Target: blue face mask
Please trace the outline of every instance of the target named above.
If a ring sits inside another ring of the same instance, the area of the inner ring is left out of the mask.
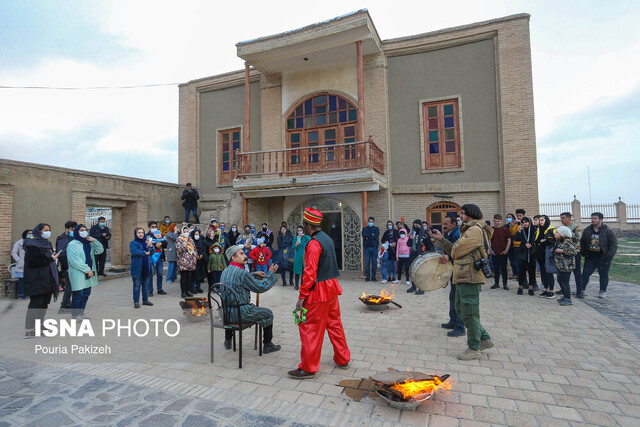
[[[74,236],[74,232],[72,231],[70,231],[69,234],[70,237],[73,237]]]
[[[512,222],[512,218],[510,217],[507,218],[507,223],[511,223]]]
[[[106,223],[102,222],[100,222],[99,225],[101,227],[105,227]]]
[[[374,223],[372,222],[368,222],[368,226],[371,227],[373,227]]]
[[[336,225],[334,224],[333,223],[331,227],[333,228],[331,229],[334,229],[336,228]]]
[[[165,220],[165,223],[168,224],[170,223],[170,220],[166,219],[168,220]]]
[[[222,226],[220,227],[219,227],[221,231],[224,231],[225,229],[226,228]]]
[[[393,226],[391,225],[389,225],[387,226],[388,230],[392,230],[393,228]]]

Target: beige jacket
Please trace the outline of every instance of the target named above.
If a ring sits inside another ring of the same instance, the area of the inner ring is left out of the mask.
[[[487,253],[484,246],[483,231],[485,232],[487,244],[490,244],[490,240],[493,234],[493,229],[485,224],[483,219],[469,221],[461,227],[461,237],[453,244],[445,239],[440,240],[441,245],[446,252],[450,254],[454,261],[453,276],[452,280],[453,284],[464,283],[485,283],[485,278],[481,270],[475,270],[474,263],[482,258],[487,258]]]

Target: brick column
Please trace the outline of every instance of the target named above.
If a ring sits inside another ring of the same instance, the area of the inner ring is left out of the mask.
[[[122,237],[120,241],[121,265],[130,265],[130,260],[129,243],[133,238],[133,230],[138,226],[137,215],[137,202],[131,201],[127,202],[126,206],[120,210],[120,216],[121,226],[120,228]]]
[[[11,258],[11,250],[13,246],[12,220],[13,218],[13,187],[10,185],[0,185],[0,278],[4,279],[9,277],[9,273],[7,269],[9,264],[13,262]]]
[[[614,204],[616,208],[617,218],[621,228],[627,223],[627,217],[626,204],[622,201],[620,197],[619,196],[619,201],[615,203]]]
[[[250,69],[248,63],[245,62],[245,106],[244,129],[244,145],[243,151],[246,152],[252,151],[250,149]]]
[[[198,94],[195,85],[185,85],[179,87],[179,182],[184,185],[187,182],[191,182],[195,187],[199,187],[199,157],[198,152],[199,148],[198,139]]]
[[[581,204],[579,200],[577,200],[575,195],[574,194],[574,199],[571,203],[572,217],[572,222],[579,224],[581,223]]]
[[[365,116],[364,93],[364,80],[363,71],[364,67],[363,63],[362,46],[362,41],[356,41],[357,67],[357,80],[358,102],[357,129],[357,137],[358,141],[363,141],[365,138]]]
[[[71,219],[76,222],[80,224],[84,224],[86,220],[86,195],[87,194],[75,191],[72,191]]]

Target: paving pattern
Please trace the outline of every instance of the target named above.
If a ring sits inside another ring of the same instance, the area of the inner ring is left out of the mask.
[[[340,280],[345,291],[341,299],[343,320],[352,355],[352,366],[344,372],[333,365],[331,344],[325,340],[319,374],[312,380],[299,381],[288,378],[285,372],[298,364],[299,340],[291,313],[297,295],[291,288],[278,285],[261,297],[261,304],[275,311],[274,341],[283,347],[281,351],[259,357],[253,346],[253,332],[245,333],[243,370],[237,367],[237,353],[223,349],[221,330],[215,330],[215,363],[209,363],[209,329],[205,323],[190,323],[180,314],[178,284],[165,286],[170,295],[153,297],[154,307],[132,308],[130,278],[105,280],[93,291],[86,310],[98,337],[22,339],[26,304],[0,300],[0,425],[350,425],[515,425],[640,425],[640,347],[637,334],[636,288],[613,282],[604,301],[591,296],[568,307],[561,307],[553,300],[546,300],[500,289],[483,288],[481,295],[481,320],[497,345],[478,360],[460,363],[454,355],[466,348],[464,337],[450,338],[440,326],[448,313],[448,289],[417,296],[405,293],[405,285],[398,285],[395,298],[404,308],[391,307],[381,312],[368,311],[357,298],[362,292],[375,293],[384,285],[346,278]],[[354,403],[337,384],[344,379],[367,378],[390,367],[451,375],[452,390],[438,392],[433,400],[420,405],[416,411],[399,411],[389,407],[381,398],[367,398]],[[117,337],[113,332],[101,337],[100,325],[103,319],[137,320],[176,319],[182,327],[177,337]],[[74,345],[110,346],[109,355],[42,354],[35,351],[36,344],[54,349]],[[47,317],[65,318],[51,309]]]

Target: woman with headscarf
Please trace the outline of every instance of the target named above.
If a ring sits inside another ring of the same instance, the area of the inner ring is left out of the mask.
[[[189,227],[185,226],[181,228],[181,234],[176,241],[176,252],[177,264],[180,275],[181,298],[192,297],[193,295],[190,291],[190,287],[192,283],[196,268],[198,255],[194,241],[190,236],[190,231]]]
[[[293,258],[293,251],[290,249],[293,244],[293,236],[286,226],[280,226],[280,232],[277,237],[278,250],[280,255],[282,256],[282,260],[286,262],[286,259]],[[291,263],[280,262],[279,264],[283,267],[283,270],[281,271],[282,285],[286,287],[286,275],[287,269],[284,268],[286,264],[291,264]],[[289,270],[289,282],[290,286],[294,286],[293,277],[292,264]]]
[[[153,249],[148,243],[144,229],[139,227],[134,230],[134,238],[130,243],[131,263],[130,270],[133,283],[133,292],[134,308],[140,308],[139,298],[142,290],[143,305],[152,306],[154,305],[148,300],[149,294],[152,284],[152,266],[151,256]]]
[[[517,294],[522,296],[524,289],[528,289],[528,295],[533,296],[535,291],[534,287],[537,287],[536,278],[536,259],[534,255],[535,249],[534,243],[535,239],[535,230],[529,217],[524,217],[518,226],[518,230],[513,237],[513,241],[520,243],[514,249],[519,268],[518,277],[519,287]],[[529,281],[527,281],[527,274],[529,274]]]
[[[201,288],[201,284],[207,277],[208,251],[208,246],[201,234],[199,229],[194,229],[191,233],[191,237],[193,240],[197,253],[197,258],[196,267],[192,277],[191,292],[192,294],[205,292]],[[214,233],[218,233],[215,230]]]
[[[230,230],[227,234],[227,243],[228,247],[234,246],[238,240],[238,239],[240,235],[236,224],[232,224]]]
[[[16,265],[13,271],[14,275],[18,278],[17,284],[18,290],[18,295],[20,300],[26,300],[29,298],[24,295],[23,281],[24,275],[24,262],[25,252],[23,246],[24,242],[27,238],[31,238],[32,234],[32,230],[24,230],[21,239],[18,239],[14,244],[12,248],[11,255],[15,261]]]
[[[103,253],[104,249],[103,245],[97,240],[90,236],[86,226],[83,224],[78,224],[73,231],[73,239],[67,246],[66,251],[69,268],[68,273],[71,285],[72,295],[71,308],[73,317],[78,320],[85,319],[84,310],[91,292],[91,288],[98,285],[97,272],[95,256]]]
[[[55,253],[51,244],[48,240],[51,236],[51,228],[48,224],[40,223],[32,230],[32,238],[24,241],[23,247],[25,251],[23,284],[25,296],[29,296],[30,300],[25,321],[25,338],[35,338],[35,326],[36,320],[43,321],[52,296],[56,301],[59,289],[59,280],[56,262],[60,252]]]
[[[542,298],[546,298],[550,299],[556,297],[553,291],[555,280],[553,274],[547,272],[546,265],[546,259],[547,247],[553,248],[555,244],[554,236],[555,228],[551,226],[549,217],[546,215],[540,215],[538,225],[535,235],[535,255],[539,266],[541,281],[544,288],[543,292],[538,295]]]

